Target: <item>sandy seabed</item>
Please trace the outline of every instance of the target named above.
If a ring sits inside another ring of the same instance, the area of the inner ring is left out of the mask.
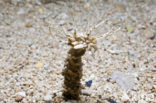
[[[18,102],[23,103],[156,103],[156,0],[74,0],[67,1],[63,0],[53,1],[49,3],[44,3],[37,0],[1,0],[0,3],[0,103],[14,103]],[[63,77],[61,73],[64,68],[64,62],[67,56],[67,53],[70,48],[67,44],[67,39],[66,35],[68,34],[72,35],[75,29],[79,35],[81,33],[83,34],[99,23],[103,20],[103,24],[92,30],[91,36],[97,38],[97,50],[95,51],[92,49],[87,51],[83,58],[83,76],[81,81],[83,86],[81,100],[77,101],[72,100],[70,101],[64,101],[62,96],[63,84]],[[86,86],[85,83],[92,79],[92,83],[90,87]]]

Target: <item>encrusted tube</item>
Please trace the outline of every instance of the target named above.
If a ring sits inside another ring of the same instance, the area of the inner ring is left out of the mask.
[[[66,62],[65,64],[65,68],[63,72],[64,80],[64,88],[63,95],[65,100],[68,100],[72,99],[76,100],[80,99],[79,96],[81,93],[81,85],[82,71],[82,67],[83,63],[82,62],[81,57],[85,54],[86,48],[84,48],[76,49],[72,47],[69,51],[68,54],[68,56],[65,62]]]
[[[91,34],[86,33],[86,36],[78,36],[75,30],[73,37],[68,36],[68,45],[72,46],[71,47],[71,49],[69,50],[67,59],[65,61],[65,68],[62,73],[64,77],[64,87],[63,85],[64,89],[63,94],[65,100],[78,100],[80,99],[81,89],[81,85],[82,71],[82,67],[83,65],[82,60],[82,56],[85,54],[86,50],[87,49],[89,44],[94,44],[92,45],[96,44],[96,39],[92,38],[90,40],[89,35]]]

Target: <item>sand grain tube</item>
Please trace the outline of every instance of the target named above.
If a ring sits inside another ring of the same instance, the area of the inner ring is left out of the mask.
[[[68,40],[68,45],[72,46],[71,47],[69,51],[68,52],[68,56],[66,60],[65,61],[65,68],[62,73],[64,77],[64,88],[63,95],[65,100],[78,100],[80,99],[81,89],[81,79],[83,74],[82,73],[83,67],[82,69],[83,64],[82,61],[82,57],[85,53],[87,48],[88,48],[88,44],[95,44],[95,39],[91,39],[89,38],[89,34],[85,37],[78,37],[76,33],[76,30],[73,37],[69,37]]]

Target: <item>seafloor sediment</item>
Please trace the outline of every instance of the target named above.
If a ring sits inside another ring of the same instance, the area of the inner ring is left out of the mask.
[[[90,103],[156,103],[156,77],[156,0],[76,0],[71,1],[60,0],[53,2],[44,4],[37,0],[5,0],[7,1],[0,0],[0,103],[14,103],[18,102],[25,103]],[[81,82],[83,86],[82,93],[80,101],[64,101],[62,96],[63,84],[63,77],[61,73],[64,68],[64,62],[67,56],[68,51],[70,48],[67,44],[67,39],[66,34],[73,34],[74,29],[83,34],[87,30],[99,23],[104,20],[103,24],[92,30],[92,35],[90,36],[97,38],[97,51],[92,50],[86,52],[82,59],[83,63],[83,74]],[[85,83],[92,80],[92,84],[89,88]]]

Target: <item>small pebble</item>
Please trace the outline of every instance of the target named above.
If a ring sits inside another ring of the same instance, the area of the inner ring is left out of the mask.
[[[42,8],[38,8],[38,12],[41,13],[43,13],[43,9]]]
[[[134,32],[134,28],[131,24],[127,24],[126,27],[126,28],[128,32],[129,33],[130,33]]]
[[[19,92],[16,94],[24,97],[26,96],[26,94],[23,90],[22,92]]]
[[[128,101],[130,99],[126,93],[123,93],[122,98],[121,96],[122,101]]]
[[[15,101],[17,102],[21,102],[24,97],[26,97],[26,93],[24,92],[19,92],[16,94]]]
[[[46,103],[52,103],[52,101],[50,100],[46,101],[44,102]]]
[[[152,39],[154,39],[156,35],[149,30],[145,30],[144,32],[144,36],[148,39],[154,40]]]
[[[106,98],[107,101],[111,103],[117,103],[114,99],[108,98]]]
[[[89,10],[90,6],[89,2],[88,4],[87,2],[84,6],[84,8],[87,12]]]
[[[31,23],[28,23],[24,26],[28,28],[32,27],[32,24]]]
[[[92,80],[90,80],[86,82],[86,84],[89,88],[92,84]]]
[[[45,65],[41,62],[39,62],[36,64],[36,68],[43,68],[44,66]]]
[[[152,87],[149,83],[147,86],[147,89],[151,90],[152,88]]]
[[[16,102],[21,102],[24,97],[20,95],[17,95],[15,99]]]

